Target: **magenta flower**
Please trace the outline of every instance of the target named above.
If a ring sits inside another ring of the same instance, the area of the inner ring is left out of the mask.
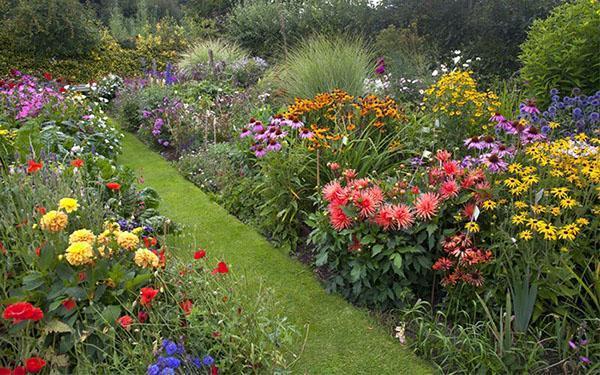
[[[252,133],[248,128],[242,128],[242,130],[240,134],[240,138],[244,138],[253,134]]]
[[[488,168],[491,172],[495,173],[506,170],[508,164],[501,158],[495,153],[489,153],[491,154],[482,155],[483,161],[483,162]]]
[[[521,105],[520,110],[523,113],[527,113],[531,115],[535,115],[540,114],[540,110],[536,107],[536,101],[532,99],[528,99]]]
[[[307,128],[302,128],[300,132],[300,138],[305,139],[310,139],[315,135]]]
[[[483,150],[486,146],[485,142],[483,142],[483,138],[477,137],[479,136],[475,136],[464,140],[464,144],[468,149],[472,149]]]

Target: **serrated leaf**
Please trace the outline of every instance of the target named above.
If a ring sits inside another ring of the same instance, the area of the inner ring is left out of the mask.
[[[61,321],[57,320],[52,320],[45,325],[43,330],[46,334],[51,333],[72,333],[73,331],[72,327]]]

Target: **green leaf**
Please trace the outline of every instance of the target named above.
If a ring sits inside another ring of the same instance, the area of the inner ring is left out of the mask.
[[[101,314],[101,316],[104,320],[106,322],[110,324],[114,324],[119,317],[121,312],[121,307],[117,305],[110,305],[105,307]]]
[[[55,319],[45,324],[44,329],[45,334],[51,333],[72,333],[74,332],[73,328],[65,323]]]
[[[384,246],[380,244],[376,245],[374,245],[372,249],[372,257],[374,257],[381,252],[384,248]]]
[[[138,275],[125,283],[125,288],[130,291],[137,288],[139,286],[144,283],[148,281],[152,276],[151,274],[140,274],[142,275]]]

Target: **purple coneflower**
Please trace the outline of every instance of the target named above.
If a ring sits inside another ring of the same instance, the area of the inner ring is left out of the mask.
[[[255,148],[255,156],[259,158],[261,158],[265,156],[267,152],[267,150],[261,145],[257,145]]]
[[[536,103],[535,100],[531,99],[527,99],[520,107],[520,108],[521,113],[527,113],[531,115],[535,115],[540,114],[540,110],[536,107]]]
[[[281,150],[281,144],[274,139],[270,139],[266,148],[267,151],[277,151]]]
[[[477,136],[475,136],[464,140],[464,145],[469,149],[474,149],[481,150],[485,148],[486,146],[484,141],[483,143],[483,139]]]
[[[542,141],[542,140],[546,139],[546,136],[539,130],[535,127],[534,126],[530,126],[524,130],[520,137],[521,143],[526,144],[534,142]]]
[[[264,128],[261,122],[259,120],[258,122],[252,123],[251,122],[253,132],[256,133],[258,133],[264,131]]]
[[[300,138],[307,139],[311,139],[314,135],[308,128],[302,128],[300,132]]]
[[[508,164],[501,158],[495,153],[491,153],[491,154],[482,155],[484,164],[486,164],[488,168],[491,172],[496,173],[504,170],[507,168]]]
[[[305,125],[302,122],[297,119],[292,119],[291,122],[290,126],[294,129],[299,129],[303,127]]]
[[[498,156],[502,158],[508,156],[513,156],[515,151],[514,147],[509,147],[503,144],[496,144],[494,148],[493,147],[493,152],[497,154]]]
[[[506,118],[499,113],[497,112],[488,120],[491,122],[495,122],[499,123],[502,122],[506,122]]]
[[[251,135],[253,133],[247,128],[242,128],[240,135],[240,138],[243,138]]]

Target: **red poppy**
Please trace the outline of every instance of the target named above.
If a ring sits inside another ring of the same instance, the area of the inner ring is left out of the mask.
[[[149,316],[149,315],[146,311],[140,310],[137,315],[140,322],[140,323],[144,323],[148,320]]]
[[[211,368],[211,375],[218,375],[219,372],[217,367],[214,364]]]
[[[111,190],[115,191],[120,190],[121,186],[119,183],[114,182],[110,182],[106,184],[106,187]]]
[[[52,80],[52,75],[50,73],[47,72],[43,73],[44,80],[45,78],[48,81]]]
[[[181,302],[180,301],[180,306],[184,311],[185,315],[189,315],[191,312],[193,306],[193,302],[190,300],[188,299]]]
[[[224,262],[219,262],[217,266],[212,272],[213,275],[218,274],[216,273],[225,274],[229,272],[229,270],[227,264]]]
[[[62,302],[62,306],[68,311],[70,311],[76,307],[76,301],[72,298],[68,299],[67,299]]]
[[[194,259],[196,259],[196,260],[204,258],[206,255],[206,251],[201,249],[194,253]]]
[[[141,305],[144,306],[149,305],[159,292],[159,290],[151,288],[152,287],[143,287],[145,288],[141,288],[141,293],[140,291],[141,299]]]
[[[63,87],[62,86],[59,90],[60,93],[65,93],[66,91],[67,90]]]
[[[414,185],[411,189],[412,193],[417,194],[419,194],[420,190],[419,191],[419,187],[415,186]]]
[[[41,253],[41,245],[35,248],[35,250],[36,256],[40,257]]]
[[[12,373],[11,369],[3,367],[1,367],[0,370],[0,375],[11,375]]]
[[[13,319],[13,325],[26,320],[38,321],[43,318],[43,314],[42,310],[38,308],[27,302],[18,302],[7,306],[3,313],[3,318],[7,320]]]
[[[84,160],[78,158],[71,161],[70,165],[76,168],[81,168],[84,164]]]
[[[30,173],[34,173],[41,169],[43,166],[43,162],[39,162],[39,163],[33,160],[29,160],[28,163],[27,172]]]
[[[157,245],[157,239],[153,237],[144,237],[143,240],[146,248],[149,248]]]
[[[32,373],[39,373],[46,364],[46,361],[39,357],[32,357],[28,359],[27,359],[25,363],[25,365],[27,372]]]
[[[133,323],[133,319],[130,316],[126,315],[117,319],[117,323],[123,328],[125,329],[129,329],[130,325]]]
[[[36,206],[36,208],[35,208],[38,214],[43,215],[47,214],[45,213],[47,212],[45,207],[41,206]]]
[[[26,374],[26,370],[24,366],[19,366],[14,369],[12,374],[15,375],[24,375]]]

